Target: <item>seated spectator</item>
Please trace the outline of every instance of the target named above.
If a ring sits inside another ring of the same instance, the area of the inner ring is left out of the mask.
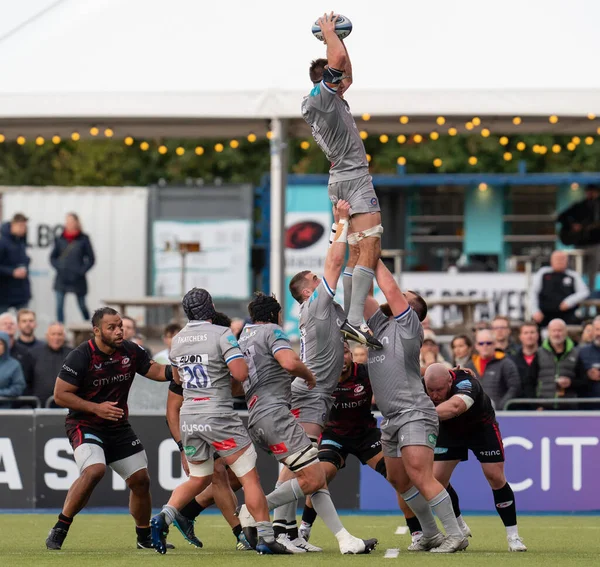
[[[498,351],[503,352],[507,355],[513,355],[517,352],[518,345],[512,340],[511,333],[510,321],[508,317],[500,315],[496,315],[492,322],[491,327],[495,341],[495,349]]]
[[[34,378],[34,362],[29,348],[18,344],[15,338],[17,327],[17,319],[12,313],[6,312],[0,315],[0,331],[7,333],[9,340],[8,346],[10,356],[15,359],[20,363],[26,383],[26,388],[22,395],[31,395],[31,390]]]
[[[23,394],[26,384],[21,366],[18,361],[11,357],[9,353],[9,338],[8,334],[4,332],[0,332],[0,396],[14,398]],[[0,408],[5,409],[11,407],[11,402],[0,401]]]
[[[510,400],[521,396],[521,383],[516,365],[513,361],[506,357],[504,353],[495,351],[495,343],[493,334],[491,330],[484,329],[477,332],[475,343],[476,354],[473,355],[471,360],[465,367],[473,369],[481,382],[484,390],[491,399],[496,410],[503,410],[505,405]]]
[[[152,354],[150,349],[144,345],[144,338],[138,331],[137,322],[131,317],[122,314],[121,318],[123,323],[123,339],[128,340],[134,342],[146,350],[146,351],[151,358]]]
[[[166,348],[160,351],[153,357],[156,362],[162,364],[170,364],[169,352],[170,352],[173,337],[182,329],[181,325],[177,323],[170,323],[165,327],[162,338],[164,345],[165,343]]]
[[[66,357],[72,349],[66,345],[66,333],[63,325],[57,322],[50,325],[47,330],[46,335],[46,343],[41,343],[41,346],[31,350],[31,354],[34,360],[34,377],[32,389],[32,395],[38,397],[42,406],[45,407],[46,402],[53,394],[56,379]],[[58,407],[55,403],[50,407]]]
[[[353,361],[358,364],[368,364],[368,348],[362,345],[357,345],[359,346],[354,347],[353,352],[352,350]]]
[[[471,359],[473,347],[472,340],[466,335],[457,335],[451,340],[452,360],[453,367],[459,366],[464,367]]]
[[[552,253],[549,266],[541,268],[534,276],[530,294],[531,313],[533,313],[533,320],[542,327],[546,327],[550,321],[557,318],[563,320],[568,324],[578,324],[579,320],[575,314],[576,309],[580,302],[588,297],[589,291],[580,274],[567,268],[568,258],[564,252],[557,250]]]
[[[577,371],[582,380],[582,388],[581,395],[587,397],[600,398],[600,315],[593,320],[593,331],[594,335],[592,344],[581,347],[578,358]],[[600,409],[600,404],[595,406],[587,405],[583,407],[586,409]]]
[[[424,375],[425,371],[431,364],[438,363],[445,365],[449,370],[453,366],[440,354],[439,347],[437,343],[436,336],[434,332],[430,330],[425,330],[423,342],[420,353],[420,357],[421,375]]]
[[[539,331],[536,322],[524,322],[519,329],[519,338],[520,344],[515,354],[511,356],[517,367],[521,381],[523,397],[528,398],[536,397],[535,386],[538,373],[538,365],[537,354],[539,346]],[[518,409],[526,409],[522,407]]]
[[[580,347],[588,345],[593,344],[594,340],[594,334],[593,321],[589,321],[582,322],[582,329],[581,336],[579,342]]]
[[[548,323],[548,337],[543,343],[538,352],[538,368],[537,379],[534,386],[535,398],[577,398],[577,390],[581,387],[581,377],[577,376],[576,369],[579,349],[568,335],[566,323],[561,319],[554,319]],[[575,405],[557,404],[553,406],[541,406],[537,409],[576,409]]]
[[[244,319],[239,318],[235,318],[231,320],[230,328],[233,334],[236,338],[238,340],[244,327],[246,323]]]
[[[22,346],[32,349],[44,344],[43,341],[38,340],[35,336],[35,331],[37,327],[36,313],[29,309],[20,309],[17,314],[17,323],[19,334],[18,338],[16,339],[16,343]]]

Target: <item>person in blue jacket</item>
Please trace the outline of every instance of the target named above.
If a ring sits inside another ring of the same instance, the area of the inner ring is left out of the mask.
[[[68,213],[66,217],[65,226],[62,234],[56,238],[50,258],[51,264],[56,270],[56,276],[54,284],[54,289],[56,293],[57,315],[57,321],[64,324],[64,302],[66,293],[75,293],[82,316],[85,320],[89,320],[90,316],[85,300],[88,291],[86,273],[94,266],[95,258],[90,238],[82,232],[81,224],[78,217],[75,213]]]
[[[0,396],[9,397],[16,397],[23,394],[26,385],[22,369],[20,363],[9,355],[9,348],[10,340],[8,334],[4,332],[0,332]],[[11,408],[11,402],[0,402],[0,408]]]
[[[27,255],[26,251],[27,217],[21,213],[16,213],[9,222],[2,224],[0,231],[0,313],[4,313],[11,307],[17,310],[27,307],[28,303],[31,298],[31,293],[29,277],[29,267],[30,259]]]

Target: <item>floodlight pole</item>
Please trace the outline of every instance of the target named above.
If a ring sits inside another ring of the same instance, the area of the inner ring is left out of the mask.
[[[285,280],[285,222],[288,150],[288,125],[287,120],[274,117],[271,121],[271,128],[272,136],[270,142],[270,152],[271,156],[270,169],[270,290],[275,295],[282,307],[282,311],[285,315],[285,296],[284,292]]]

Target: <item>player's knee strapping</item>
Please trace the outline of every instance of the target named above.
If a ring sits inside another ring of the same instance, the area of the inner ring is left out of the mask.
[[[377,472],[385,478],[387,478],[387,473],[385,459],[382,457],[377,463],[375,469],[376,473]]]
[[[250,444],[244,452],[238,458],[235,462],[229,465],[233,473],[239,478],[243,477],[256,467],[257,454],[253,444]]]
[[[320,462],[327,462],[333,464],[337,470],[341,469],[343,465],[343,458],[333,447],[329,447],[325,446],[320,449],[318,454]]]
[[[211,458],[201,463],[188,462],[190,476],[195,477],[203,477],[212,476],[214,469],[214,460],[211,456]]]
[[[296,472],[319,461],[319,452],[312,444],[295,453],[290,455],[283,460],[284,464],[293,472]]]
[[[370,237],[380,238],[384,230],[382,224],[377,225],[363,231],[352,233],[348,235],[347,240],[349,245],[357,245],[362,239]]]

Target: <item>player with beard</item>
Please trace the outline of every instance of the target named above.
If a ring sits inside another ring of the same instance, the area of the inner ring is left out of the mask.
[[[527,548],[518,534],[515,495],[506,478],[504,470],[504,453],[502,439],[491,400],[483,390],[479,380],[466,371],[462,370],[452,371],[437,363],[429,366],[425,373],[425,383],[428,395],[435,405],[440,422],[440,427],[435,454],[434,474],[443,485],[447,485],[456,466],[462,461],[468,460],[468,450],[472,451],[481,464],[483,472],[492,489],[496,508],[506,529],[509,552],[525,552]]]
[[[238,518],[236,514],[237,500],[235,492],[241,488],[239,480],[223,462],[221,458],[215,457],[215,466],[211,484],[204,491],[178,512],[173,523],[189,543],[199,548],[204,546],[195,533],[194,526],[195,520],[204,509],[216,504],[225,519],[229,523],[236,541],[236,549],[240,551],[253,550],[243,532]],[[183,387],[173,381],[169,386],[166,417],[170,432],[181,453],[182,468],[189,477],[189,467],[181,438],[180,425],[180,412],[183,401]],[[224,313],[216,312],[212,320],[214,325],[225,327],[231,327],[231,319]]]
[[[128,422],[127,396],[136,373],[156,381],[172,381],[172,368],[154,362],[143,349],[134,343],[123,339],[123,325],[121,316],[112,308],[106,307],[97,310],[92,316],[94,338],[80,345],[67,356],[55,383],[54,398],[57,404],[70,410],[66,420],[66,430],[80,474],[69,490],[62,510],[46,541],[46,548],[60,551],[75,515],[84,508],[96,486],[104,476],[107,466],[124,479],[130,491],[129,510],[136,523],[137,548],[152,549],[150,524],[151,508],[150,481],[147,468],[147,456],[140,440]]]

